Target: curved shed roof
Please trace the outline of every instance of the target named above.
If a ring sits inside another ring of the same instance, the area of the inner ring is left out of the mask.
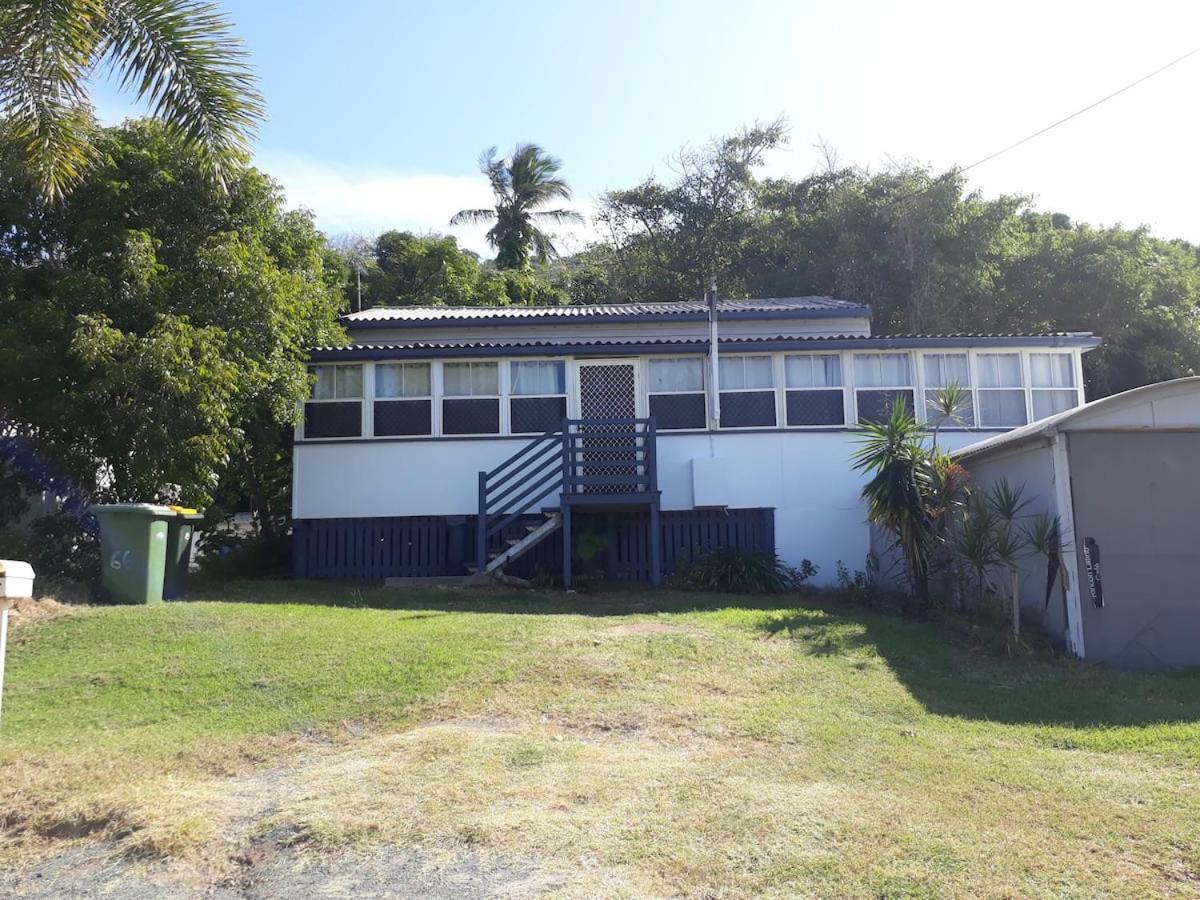
[[[1200,430],[1200,375],[1148,385],[1099,399],[967,446],[951,454],[962,461],[1013,448],[1026,443],[1050,439],[1059,432],[1081,431]]]

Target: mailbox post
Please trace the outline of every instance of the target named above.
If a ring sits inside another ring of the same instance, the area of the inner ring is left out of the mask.
[[[34,575],[32,568],[28,563],[19,561],[0,560],[0,710],[2,710],[5,658],[9,610],[15,598],[31,598]]]

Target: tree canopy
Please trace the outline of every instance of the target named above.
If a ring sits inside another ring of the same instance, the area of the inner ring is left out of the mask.
[[[1038,212],[1027,197],[1010,195],[988,198],[969,190],[959,172],[937,174],[919,165],[899,164],[877,172],[834,164],[802,180],[757,177],[764,155],[787,139],[781,122],[752,127],[675,158],[671,180],[650,179],[631,189],[610,191],[601,198],[599,217],[606,237],[571,259],[554,264],[553,279],[585,274],[568,285],[573,300],[592,302],[669,301],[700,297],[704,278],[715,274],[726,297],[826,295],[871,305],[875,333],[1091,330],[1104,337],[1104,347],[1084,356],[1089,397],[1200,371],[1200,249],[1185,241],[1159,239],[1142,228],[1094,227],[1059,213]]]
[[[23,139],[10,127],[0,129],[0,220],[9,224],[0,234],[0,435],[28,446],[83,491],[98,499],[181,500],[196,505],[207,504],[229,483],[248,493],[265,520],[287,515],[287,509],[272,509],[264,485],[277,469],[282,440],[309,388],[304,364],[309,347],[341,339],[335,316],[342,301],[340,278],[308,213],[285,211],[278,185],[248,165],[230,170],[224,190],[205,174],[203,153],[177,140],[166,126],[145,120],[96,131],[97,159],[66,204],[45,206],[25,171]]]

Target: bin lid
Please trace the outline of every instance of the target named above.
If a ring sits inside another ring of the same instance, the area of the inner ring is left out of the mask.
[[[169,508],[179,517],[189,520],[199,520],[205,517],[198,509],[186,507],[178,505],[170,505]]]
[[[34,572],[29,562],[10,560],[4,560],[0,559],[0,578],[23,578],[34,579]]]
[[[114,504],[99,504],[90,506],[89,510],[94,513],[105,512],[120,512],[133,513],[161,517],[170,517],[175,514],[170,507],[146,503],[116,503]]]

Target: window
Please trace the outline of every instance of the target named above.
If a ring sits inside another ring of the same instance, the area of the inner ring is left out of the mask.
[[[845,417],[840,355],[834,354],[814,355],[785,356],[784,361],[785,375],[786,425],[793,426],[844,425]]]
[[[432,433],[431,409],[432,405],[431,369],[430,363],[406,363],[402,364],[376,364],[375,369],[375,400],[373,406],[374,436],[407,436],[428,435]]]
[[[967,353],[927,353],[922,356],[924,378],[925,414],[929,424],[945,427],[973,427],[975,422]],[[939,392],[953,385],[960,389],[962,398],[954,410],[943,410]]]
[[[1069,353],[1029,353],[1033,417],[1039,419],[1075,407],[1078,402],[1078,396],[1073,355]]]
[[[444,363],[443,371],[442,428],[443,434],[500,434],[499,418],[499,383],[498,364],[494,362],[470,362],[466,363]]]
[[[704,429],[707,422],[706,397],[704,387],[704,359],[699,357],[651,359],[648,365],[648,383],[647,387],[649,414],[656,419],[656,428],[663,430]]]
[[[768,427],[776,425],[775,397],[772,356],[730,356],[719,358],[721,418],[720,424],[721,428]]]
[[[510,381],[510,431],[514,434],[539,433],[558,429],[566,415],[566,388],[565,365],[562,361],[522,361],[509,363]]]
[[[857,418],[859,422],[873,421],[880,422],[889,418],[896,401],[901,400],[910,411],[914,411],[914,395],[911,356],[905,353],[854,354],[854,369]]]
[[[976,370],[978,386],[978,421],[982,427],[1012,427],[1022,425],[1028,421],[1022,375],[1020,353],[981,353],[976,356]]]
[[[309,373],[315,376],[311,399],[304,404],[304,437],[312,438],[359,437],[362,432],[363,369],[361,364],[348,365],[320,365],[310,367]]]

